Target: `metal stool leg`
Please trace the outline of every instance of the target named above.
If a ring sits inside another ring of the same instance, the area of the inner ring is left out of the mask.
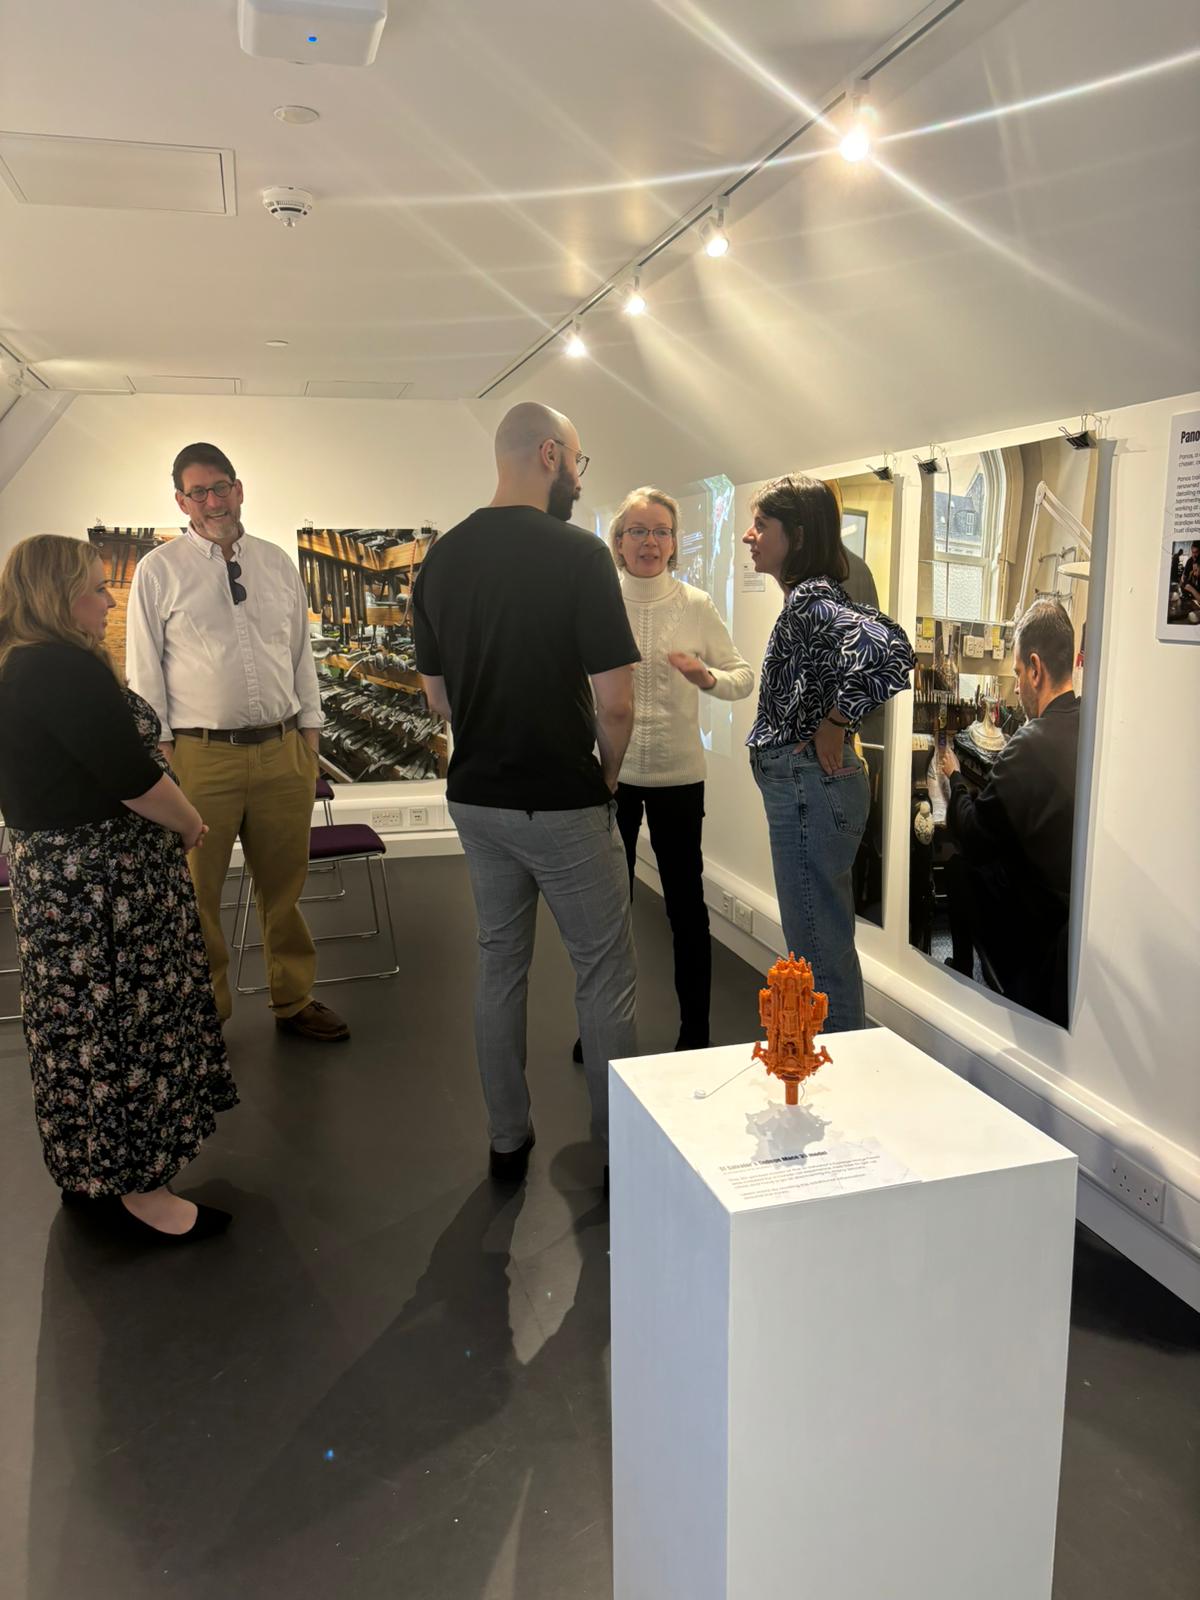
[[[379,936],[382,931],[377,891],[372,866],[377,863],[382,877],[382,890],[392,966],[377,971],[314,980],[314,987],[369,978],[385,978],[399,974],[398,950],[384,856],[359,854],[341,858],[339,865],[361,860],[364,864],[371,901],[373,926],[367,929],[324,935],[314,939],[314,943],[337,942],[347,940],[367,940]],[[235,918],[234,948],[238,951],[233,985],[238,994],[249,995],[266,992],[269,984],[249,985],[242,983],[246,951],[262,948],[262,941],[249,941],[248,927],[252,901],[252,879],[244,878],[239,887],[238,912]]]
[[[0,978],[17,977],[18,1003],[19,1009],[16,1013],[0,1014],[0,1022],[15,1020],[19,1021],[23,1019],[23,1009],[21,1005],[20,976],[20,969],[19,964],[17,966],[0,968]],[[11,890],[3,888],[0,892],[9,895],[10,903],[2,909],[2,914],[12,916]]]

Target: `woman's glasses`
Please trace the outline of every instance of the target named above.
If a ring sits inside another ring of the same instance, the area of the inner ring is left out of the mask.
[[[652,538],[663,540],[670,539],[674,537],[671,529],[648,529],[634,526],[622,530],[622,536],[638,542],[642,542],[647,539]]]

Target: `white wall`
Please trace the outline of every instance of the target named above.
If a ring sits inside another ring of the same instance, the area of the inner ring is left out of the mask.
[[[1083,882],[1079,884],[1080,946],[1073,1028],[1066,1032],[953,975],[908,945],[908,763],[896,760],[890,798],[884,927],[859,922],[858,938],[872,1015],[923,1046],[1077,1150],[1084,1175],[1080,1214],[1181,1294],[1200,1300],[1200,1087],[1194,1019],[1200,927],[1200,851],[1193,816],[1200,764],[1186,709],[1200,702],[1200,648],[1156,641],[1155,619],[1170,418],[1200,405],[1199,393],[1116,411],[1107,426],[1115,445],[1096,703],[1098,722]],[[757,949],[716,918],[717,935],[763,967],[782,946],[762,805],[741,750],[731,759],[709,757],[705,849],[710,906],[729,888],[754,907]],[[1158,1230],[1109,1203],[1108,1169],[1113,1151],[1125,1152],[1168,1179],[1164,1225]],[[900,468],[899,618],[910,630],[915,619],[920,487],[914,468]],[[777,589],[746,593],[737,586],[733,635],[748,660],[759,660],[782,599]],[[952,453],[1017,444],[1056,434],[1057,420],[946,444]],[[891,737],[897,753],[907,750],[913,721],[911,694],[893,703]],[[733,707],[735,746],[744,740],[754,715],[752,699]],[[861,461],[809,466],[824,478],[861,470]],[[746,526],[752,484],[737,490],[739,527]],[[747,1029],[752,1032],[752,996],[747,996]]]
[[[495,487],[491,438],[461,402],[411,401],[382,402],[240,397],[82,396],[38,432],[13,427],[20,406],[0,421],[0,485],[6,465],[12,472],[0,493],[0,558],[20,539],[36,532],[83,537],[89,525],[170,526],[182,520],[173,496],[170,466],[180,447],[200,439],[215,443],[229,455],[245,486],[244,522],[249,532],[278,544],[296,560],[296,530],[306,521],[334,527],[413,526],[428,521],[443,531],[491,497]],[[458,848],[455,837],[445,834],[444,780],[341,787],[333,806],[337,822],[371,822],[389,834],[389,851],[396,854]],[[404,831],[391,839],[392,826],[375,812],[403,805]],[[409,807],[421,807],[415,829]]]
[[[0,553],[33,532],[82,536],[98,518],[113,526],[168,526],[180,520],[170,478],[171,461],[182,446],[200,439],[215,443],[228,454],[246,487],[245,524],[249,532],[277,543],[296,558],[295,533],[305,520],[332,526],[414,526],[428,519],[443,530],[492,496],[494,484],[490,437],[460,402],[275,399],[245,397],[98,396],[79,396],[0,494]]]

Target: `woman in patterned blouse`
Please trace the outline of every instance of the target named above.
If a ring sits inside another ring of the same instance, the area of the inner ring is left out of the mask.
[[[848,572],[835,497],[825,484],[796,474],[767,483],[752,500],[753,524],[744,536],[756,571],[775,578],[787,596],[762,663],[757,717],[747,741],[769,825],[775,883],[788,950],[811,961],[817,986],[828,995],[830,1032],[865,1027],[863,987],[857,954],[851,872],[868,816],[870,788],[852,738],[861,721],[875,708],[906,688],[916,659],[903,629],[873,607],[852,603],[842,586]]]

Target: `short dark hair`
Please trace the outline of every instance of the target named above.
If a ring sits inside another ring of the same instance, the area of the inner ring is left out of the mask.
[[[197,464],[214,468],[227,474],[231,482],[236,481],[236,472],[228,457],[217,447],[209,443],[199,442],[188,446],[179,452],[174,461],[172,471],[174,486],[177,492],[183,492],[182,474],[189,465]]]
[[[1014,651],[1027,666],[1032,653],[1037,655],[1053,684],[1060,684],[1071,677],[1075,658],[1075,635],[1072,620],[1060,602],[1052,599],[1040,599],[1032,604],[1016,623]]]
[[[841,519],[835,495],[825,483],[800,474],[791,474],[769,482],[753,496],[752,511],[780,521],[790,546],[779,580],[788,588],[807,579],[826,577],[843,584],[849,572],[841,531]]]

